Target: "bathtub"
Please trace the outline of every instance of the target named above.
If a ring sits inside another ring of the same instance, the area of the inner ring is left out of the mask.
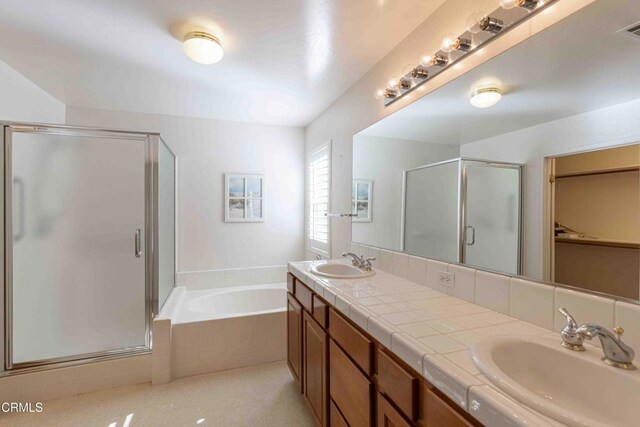
[[[182,287],[174,288],[159,316],[154,319],[154,357],[157,362],[152,371],[153,383],[164,383],[182,377],[284,360],[286,356],[286,283],[240,286],[200,290],[187,290]]]
[[[216,289],[185,291],[173,316],[175,324],[198,321],[239,317],[281,312],[286,311],[286,283],[278,284],[242,286]]]

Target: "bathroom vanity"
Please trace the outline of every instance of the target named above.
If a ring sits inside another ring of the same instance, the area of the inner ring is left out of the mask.
[[[288,344],[287,359],[288,365],[318,425],[325,426],[422,426],[445,427],[482,425],[369,334],[341,313],[321,296],[312,290],[293,274],[288,273],[287,280],[287,338]]]

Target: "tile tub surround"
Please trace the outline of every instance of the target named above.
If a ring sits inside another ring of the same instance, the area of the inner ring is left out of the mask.
[[[152,384],[165,384],[179,378],[284,360],[286,356],[286,311],[264,314],[181,323],[172,323],[172,317],[180,302],[181,294],[186,291],[181,287],[174,289],[176,304],[154,320],[153,327],[154,347],[152,357]]]
[[[546,337],[559,340],[557,332],[536,325],[421,285],[387,272],[378,270],[376,275],[370,278],[341,280],[327,279],[311,274],[309,270],[314,264],[328,261],[289,262],[289,271],[345,315],[361,327],[423,376],[464,409],[475,414],[474,410],[480,403],[469,394],[472,387],[484,392],[487,386],[492,391],[482,394],[485,406],[499,401],[501,406],[495,412],[504,415],[502,424],[521,425],[558,425],[553,421],[517,403],[493,386],[488,379],[477,370],[471,359],[470,347],[475,341],[488,336],[511,334]],[[624,306],[624,318],[639,314]],[[553,323],[553,307],[549,307],[549,324]],[[504,411],[510,402],[518,410]],[[504,301],[504,292],[497,292],[500,301]],[[548,305],[546,298],[541,297],[544,306]],[[428,276],[428,265],[424,270]],[[341,260],[328,262],[346,262]]]
[[[425,285],[433,289],[509,316],[549,330],[559,331],[564,325],[564,317],[556,310],[563,305],[572,313],[578,323],[598,323],[609,329],[619,325],[625,329],[623,340],[636,350],[636,361],[640,364],[640,306],[602,296],[598,296],[515,277],[482,271],[466,266],[451,264],[401,253],[388,251],[365,245],[352,243],[351,252],[377,257],[382,251],[387,252],[391,258],[406,257],[408,260],[409,278],[412,282]],[[446,271],[454,274],[453,287],[444,288],[436,282],[437,271]],[[405,263],[397,261],[391,265],[385,264],[386,270],[380,263],[377,268],[396,276],[405,277],[405,271],[400,271]],[[600,347],[599,340],[592,340],[591,344]]]
[[[284,360],[286,356],[286,312],[274,313],[178,324],[172,326],[171,353],[171,375],[173,379],[194,375],[244,367]]]

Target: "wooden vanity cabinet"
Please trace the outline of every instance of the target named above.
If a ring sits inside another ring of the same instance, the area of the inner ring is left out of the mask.
[[[300,386],[301,391],[318,426],[329,427],[458,427],[482,426],[482,425],[371,336],[331,306],[319,295],[306,286],[290,273],[287,279],[288,297],[288,313],[287,320],[288,342],[287,361],[293,376]]]

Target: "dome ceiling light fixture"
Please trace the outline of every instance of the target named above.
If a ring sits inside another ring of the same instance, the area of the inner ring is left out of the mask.
[[[501,100],[502,96],[500,89],[493,87],[487,87],[485,88],[476,89],[472,94],[470,100],[471,105],[477,108],[487,108],[492,106],[496,104]]]
[[[200,31],[194,31],[186,34],[183,46],[183,50],[186,56],[195,62],[206,65],[214,64],[220,61],[224,57],[224,52],[220,40],[212,34]]]

